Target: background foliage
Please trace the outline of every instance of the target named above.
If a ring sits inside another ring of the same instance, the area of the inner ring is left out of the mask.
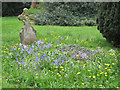
[[[114,3],[116,2],[112,3],[114,2],[110,3],[111,2],[107,3],[101,3],[101,7],[100,8],[97,23],[98,21],[98,28],[102,34],[104,38],[105,37],[108,41],[113,41],[116,46],[119,45],[120,45],[120,16],[119,18],[120,12],[120,3]]]
[[[56,2],[52,3],[49,2],[45,3],[44,2],[44,7],[46,11],[40,12],[36,15],[35,22],[36,24],[43,25],[56,25],[69,26],[73,26],[86,25],[91,26],[96,24],[95,20],[96,18],[95,19],[97,12],[97,8],[98,10],[99,3],[94,3],[78,2]]]
[[[16,16],[22,13],[24,7],[25,8],[26,6],[26,8],[30,8],[30,4],[32,4],[30,2],[24,3],[26,2],[3,2],[2,5],[2,16]]]

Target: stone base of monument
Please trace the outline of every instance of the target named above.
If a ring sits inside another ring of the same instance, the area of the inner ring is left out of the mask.
[[[25,22],[25,25],[23,27],[21,32],[20,33],[20,40],[22,44],[27,45],[34,42],[35,41],[37,41],[36,32],[33,27],[28,23],[30,22]]]

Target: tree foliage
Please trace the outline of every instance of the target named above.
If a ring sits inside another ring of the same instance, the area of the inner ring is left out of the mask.
[[[119,17],[120,13],[120,1],[119,3],[115,2],[108,2],[106,3],[101,3],[101,7],[99,13],[97,22],[98,24],[98,28],[102,34],[103,36],[104,37],[109,41],[114,43],[116,46],[119,45],[120,45],[120,15]]]
[[[94,22],[93,18],[95,19],[95,14],[96,16],[98,4],[97,3],[93,3],[79,2],[57,2],[49,3],[51,2],[46,2],[44,5],[44,7],[46,11],[38,13],[38,15],[36,15],[36,19],[35,20],[36,24],[44,25],[48,24],[49,25],[60,25],[69,26],[67,25],[72,26],[78,26],[84,24],[91,25],[95,25],[95,21]]]
[[[2,16],[16,16],[22,13],[24,7],[25,9],[25,7],[28,8],[29,8],[31,3],[30,2],[24,3],[26,2],[3,2],[2,5]]]

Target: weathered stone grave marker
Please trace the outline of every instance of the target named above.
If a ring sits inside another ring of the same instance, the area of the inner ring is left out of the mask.
[[[27,45],[35,41],[37,41],[36,32],[36,30],[30,25],[31,19],[31,14],[30,16],[27,8],[25,8],[24,7],[23,12],[22,14],[18,16],[18,19],[22,21],[24,24],[24,25],[21,32],[20,33],[20,40],[22,44]],[[32,16],[32,18],[33,18],[33,17]]]

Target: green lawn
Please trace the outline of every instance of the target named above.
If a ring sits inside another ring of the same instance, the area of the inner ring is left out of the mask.
[[[20,43],[20,38],[19,34],[23,25],[24,24],[15,17],[5,17],[3,18],[2,19],[2,40],[3,42],[2,47],[2,51],[3,75],[3,82],[2,80],[3,86],[1,87],[8,88],[18,87],[31,88],[35,87],[38,88],[69,88],[67,87],[76,88],[87,88],[85,87],[92,88],[118,88],[118,70],[117,66],[118,62],[118,57],[120,53],[118,53],[117,48],[115,48],[103,38],[101,33],[98,31],[96,26],[91,26],[93,27],[87,26],[74,27],[72,26],[44,26],[32,25],[37,32],[37,39],[44,42],[44,44],[39,44],[42,46],[39,48],[36,43],[34,48],[33,46],[33,52],[29,56],[29,51],[25,51],[22,54],[22,50],[25,50],[25,46],[21,46],[19,45]],[[75,59],[71,58],[72,54],[68,55],[62,52],[58,52],[56,49],[60,47],[62,47],[71,44],[76,44],[89,49],[95,51],[95,54],[93,56],[86,60],[78,61]],[[52,47],[48,48],[43,48],[45,44],[46,45],[50,43],[49,42],[51,43]],[[60,65],[53,64],[57,61]],[[30,49],[32,48],[31,44],[30,46],[26,46]],[[25,64],[22,63],[24,62]]]

